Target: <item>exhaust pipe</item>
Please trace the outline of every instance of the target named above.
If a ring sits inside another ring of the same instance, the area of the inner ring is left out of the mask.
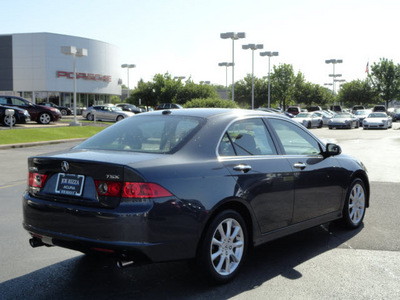
[[[117,260],[116,264],[118,268],[122,269],[133,265],[134,263],[134,261],[130,260]]]
[[[42,242],[42,240],[38,238],[33,237],[35,238],[33,238],[29,239],[29,243],[31,247],[35,248],[38,247],[46,245]]]

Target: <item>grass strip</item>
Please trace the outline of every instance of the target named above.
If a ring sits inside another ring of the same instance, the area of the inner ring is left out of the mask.
[[[66,127],[46,128],[23,129],[0,130],[0,145],[9,144],[13,144],[31,142],[35,142],[55,140],[66,139],[82,138],[86,138],[90,137],[107,127],[87,126],[77,126],[75,127],[70,126]]]

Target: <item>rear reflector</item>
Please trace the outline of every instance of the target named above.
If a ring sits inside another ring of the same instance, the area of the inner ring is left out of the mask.
[[[166,197],[173,195],[168,191],[162,187],[156,184],[152,183],[126,182],[121,182],[105,181],[95,180],[95,184],[98,195],[105,196],[117,197],[128,198],[149,198]]]

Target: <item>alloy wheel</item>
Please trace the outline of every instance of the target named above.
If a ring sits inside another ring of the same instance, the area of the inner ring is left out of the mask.
[[[233,273],[239,265],[243,257],[245,240],[244,239],[243,229],[238,221],[232,218],[228,218],[223,220],[217,227],[213,235],[210,247],[210,257],[214,270],[220,275],[225,276]]]
[[[349,217],[351,221],[354,225],[358,224],[362,219],[364,215],[365,207],[365,195],[364,188],[360,185],[362,184],[356,183],[353,187],[350,193],[348,203],[348,209]]]

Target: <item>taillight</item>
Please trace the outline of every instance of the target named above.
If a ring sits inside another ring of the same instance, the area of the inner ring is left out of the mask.
[[[156,184],[152,183],[126,182],[121,182],[105,181],[95,180],[95,184],[98,195],[105,196],[119,197],[126,198],[151,198],[172,196],[172,194],[168,191],[162,187]]]
[[[31,172],[29,172],[28,183],[29,186],[32,187],[42,188],[44,186],[47,176],[48,175]]]
[[[103,181],[95,180],[95,184],[97,192],[99,195],[104,196],[119,197],[121,196],[122,184],[121,182],[105,181]]]
[[[145,183],[129,182],[125,182],[123,188],[123,190],[122,197],[129,198],[150,198],[163,197],[172,196],[172,194],[168,191],[162,187],[156,184],[152,183]]]

